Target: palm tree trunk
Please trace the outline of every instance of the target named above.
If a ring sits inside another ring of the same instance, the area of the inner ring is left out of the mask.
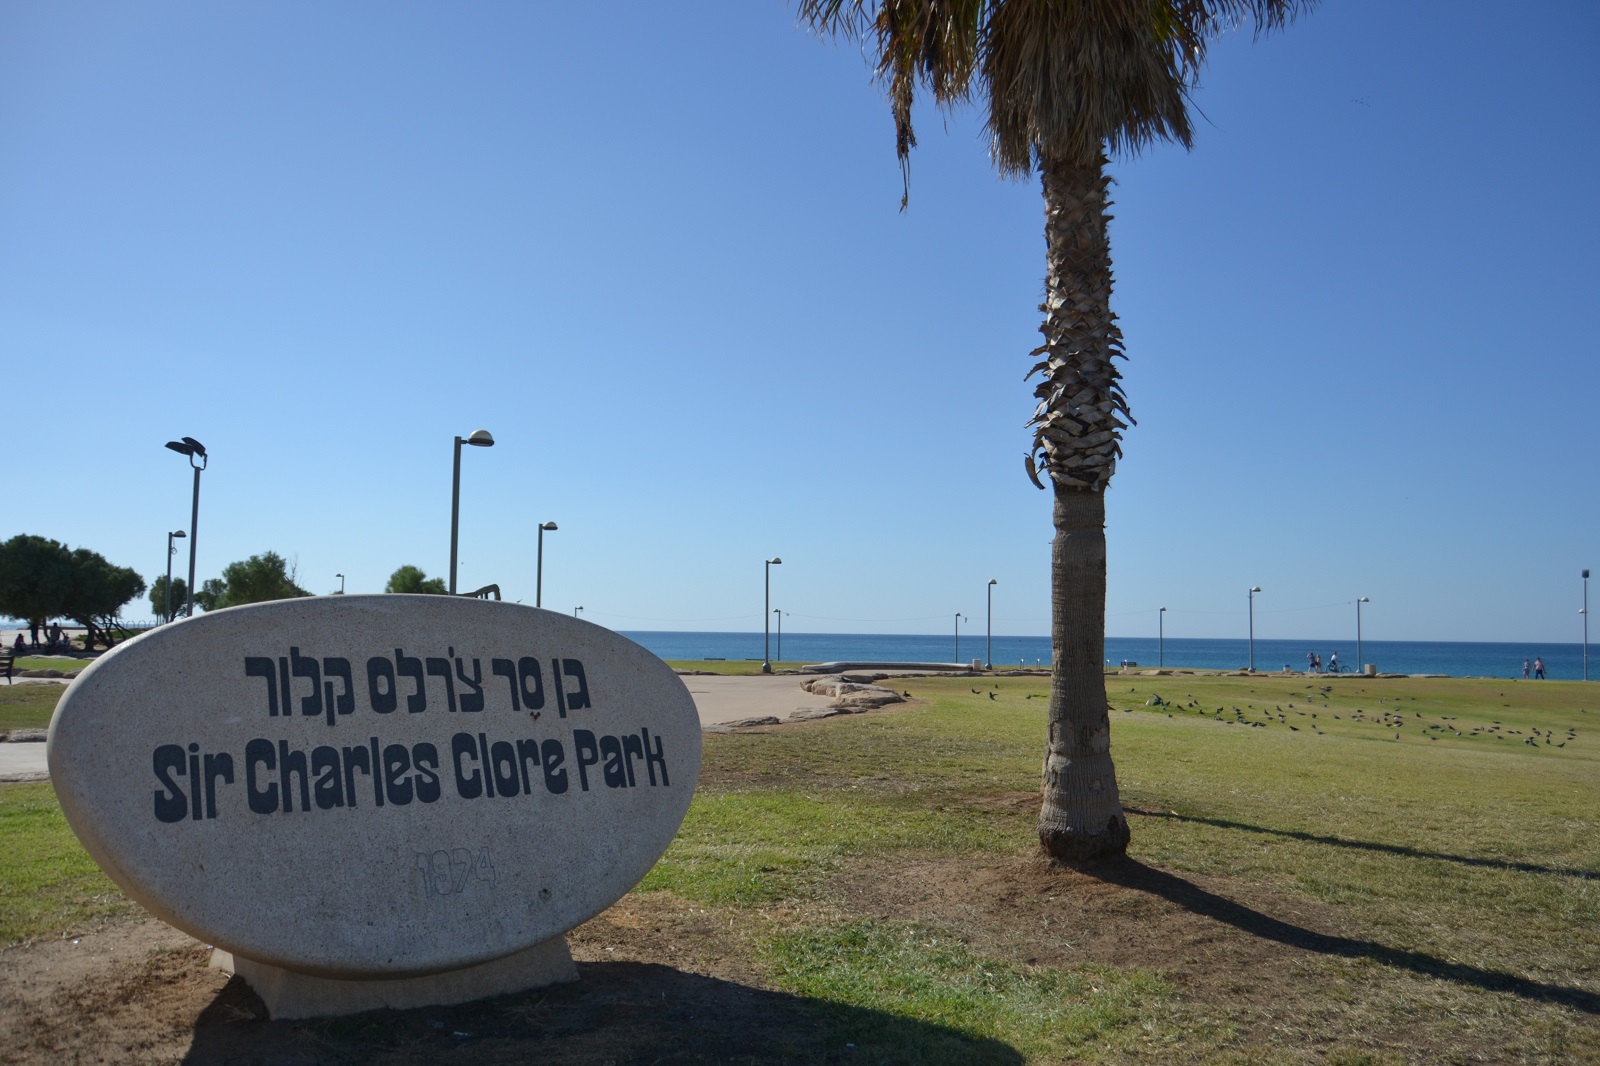
[[[1052,567],[1052,681],[1039,832],[1042,848],[1054,860],[1076,862],[1123,854],[1130,840],[1110,753],[1109,717],[1103,668],[1106,571],[1105,490],[1120,451],[1118,442],[1127,412],[1112,357],[1121,354],[1121,335],[1109,306],[1112,280],[1108,232],[1106,160],[1103,155],[1093,162],[1042,161],[1048,267],[1043,326],[1045,360],[1034,369],[1045,376],[1035,393],[1042,400],[1034,420],[1036,453],[1054,488]]]

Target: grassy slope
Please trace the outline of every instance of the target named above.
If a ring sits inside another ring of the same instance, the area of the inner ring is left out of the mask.
[[[1600,752],[1600,686],[1558,682],[1334,679],[1112,676],[1109,680],[1119,781],[1134,824],[1133,856],[1145,865],[1208,884],[1230,905],[1276,912],[1261,899],[1320,908],[1348,937],[1322,937],[1292,1011],[1297,1039],[1327,1052],[1307,1061],[1398,1062],[1352,1046],[1359,1034],[1424,1032],[1425,1061],[1457,1061],[1446,1037],[1425,1035],[1430,1019],[1445,1018],[1463,1040],[1488,1041],[1492,1057],[1554,1062],[1600,1058],[1595,1013],[1541,1000],[1539,990],[1577,990],[1592,1003],[1600,989],[1600,790],[1594,785]],[[707,736],[702,786],[677,841],[641,886],[756,922],[753,949],[776,983],[809,997],[924,1019],[1019,1048],[1037,1063],[1075,1058],[1270,1063],[1280,1053],[1241,1038],[1242,1004],[1181,1002],[1159,973],[1078,966],[1029,966],[1017,958],[977,956],[950,929],[918,923],[916,915],[855,913],[829,880],[858,867],[892,868],[917,859],[1028,855],[1046,710],[1041,678],[938,678],[903,683],[927,702],[907,712],[835,720],[815,726]],[[78,849],[44,786],[0,786],[0,937],[7,941],[71,928],[127,906]],[[966,1061],[958,1050],[923,1055],[927,1061]],[[1400,715],[1400,726],[1370,720],[1385,711]],[[1272,920],[1261,920],[1255,935],[1273,936]],[[1537,728],[1553,742],[1523,743]]]

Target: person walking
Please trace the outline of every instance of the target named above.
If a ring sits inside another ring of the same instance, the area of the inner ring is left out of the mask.
[[[1546,679],[1544,663],[1541,657],[1536,657],[1534,661],[1534,679]]]
[[[1531,666],[1530,661],[1525,657],[1522,667],[1522,679],[1529,679]]]

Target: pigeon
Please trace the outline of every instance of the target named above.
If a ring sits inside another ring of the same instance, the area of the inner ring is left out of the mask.
[[[992,692],[988,694],[988,698],[992,701],[996,700],[996,695]]]

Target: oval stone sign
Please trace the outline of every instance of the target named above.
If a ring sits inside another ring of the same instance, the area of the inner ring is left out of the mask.
[[[89,853],[128,894],[170,924],[255,961],[328,978],[387,978],[437,973],[498,959],[558,936],[607,907],[641,879],[666,849],[686,813],[699,772],[701,740],[696,706],[678,676],[645,649],[600,626],[525,606],[444,596],[379,595],[306,598],[228,609],[163,626],[102,656],[71,685],[50,722],[49,770],[66,817]]]

